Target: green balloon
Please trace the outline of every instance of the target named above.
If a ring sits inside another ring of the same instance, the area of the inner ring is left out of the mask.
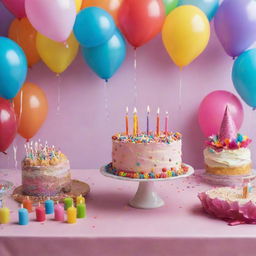
[[[179,0],[163,0],[164,5],[165,7],[166,15],[168,15],[173,9],[177,7],[178,3]]]

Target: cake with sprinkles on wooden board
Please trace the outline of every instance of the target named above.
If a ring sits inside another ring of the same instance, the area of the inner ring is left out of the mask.
[[[63,192],[70,192],[71,188],[71,175],[69,161],[65,155],[59,150],[58,150],[53,146],[48,146],[47,143],[44,146],[36,141],[33,146],[33,143],[25,145],[26,152],[26,156],[22,162],[22,180],[23,192],[25,195],[36,196],[55,196]]]
[[[182,164],[182,137],[180,133],[176,132],[168,132],[168,113],[166,113],[165,122],[165,131],[160,131],[159,109],[157,113],[157,120],[156,131],[149,131],[149,114],[147,117],[147,132],[139,132],[137,112],[135,108],[133,119],[133,133],[129,134],[128,123],[128,116],[126,116],[126,132],[115,134],[112,138],[112,162],[106,166],[106,171],[114,175],[132,178],[142,179],[168,178],[184,174],[188,172],[188,167]]]

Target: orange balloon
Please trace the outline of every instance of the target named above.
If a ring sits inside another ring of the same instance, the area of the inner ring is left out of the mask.
[[[26,55],[28,63],[29,68],[40,60],[40,57],[37,51],[36,46],[36,39],[37,31],[33,28],[31,24],[27,18],[17,19],[18,18],[14,19],[9,28],[8,35],[8,37],[18,43],[24,51]]]
[[[14,99],[14,107],[16,114],[18,118],[18,133],[23,137],[28,140],[32,138],[38,131],[44,122],[47,116],[48,110],[48,104],[46,96],[42,89],[36,85],[30,82],[26,82],[18,94]]]
[[[83,0],[82,7],[81,5],[81,10],[87,7],[97,7],[101,8],[105,10],[111,14],[116,24],[118,24],[118,20],[117,18],[119,9],[123,1],[124,0]]]

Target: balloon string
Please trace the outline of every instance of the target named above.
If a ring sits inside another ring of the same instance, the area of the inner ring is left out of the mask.
[[[61,74],[56,74],[57,80],[58,78],[57,87],[57,115],[60,114],[61,97],[61,85],[62,79],[60,75]]]
[[[181,110],[182,106],[182,67],[180,67],[179,78],[179,110]]]
[[[108,80],[105,80],[104,85],[104,100],[105,116],[105,117],[108,122],[110,118],[108,102]]]
[[[14,140],[13,148],[14,158],[15,170],[17,170],[18,163],[17,160],[17,150],[16,137]]]
[[[19,114],[18,127],[20,126],[22,112],[23,110],[23,90],[21,90],[20,99],[20,109]]]
[[[138,95],[137,90],[137,55],[136,48],[134,48],[134,106],[137,106],[137,99]]]

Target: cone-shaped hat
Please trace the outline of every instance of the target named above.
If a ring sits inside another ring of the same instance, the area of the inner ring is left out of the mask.
[[[222,142],[223,141],[226,139],[228,139],[233,140],[237,138],[237,129],[233,119],[230,113],[228,106],[226,106],[226,107],[223,119],[221,125],[219,133],[219,138]]]

